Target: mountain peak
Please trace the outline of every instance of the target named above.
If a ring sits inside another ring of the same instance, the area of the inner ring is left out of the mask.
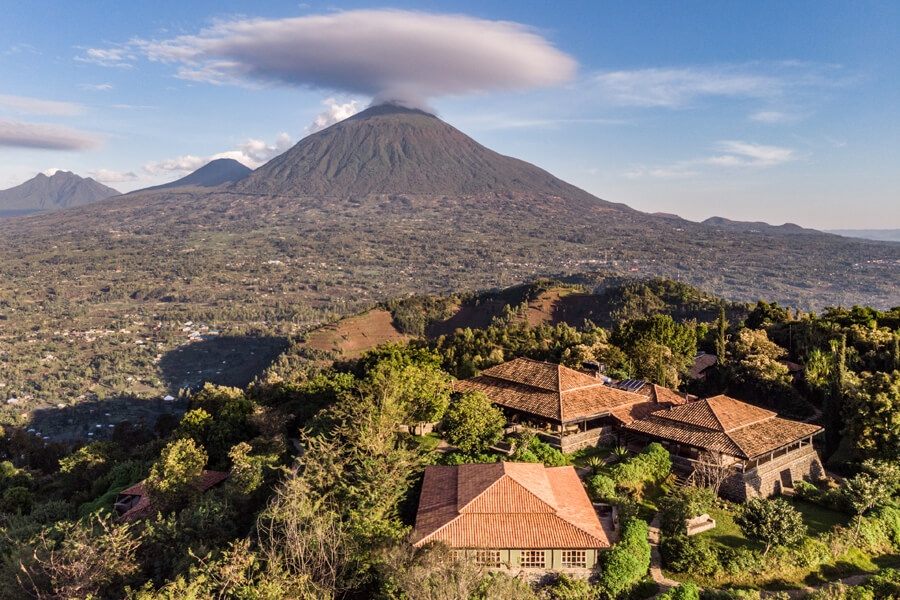
[[[393,115],[422,115],[437,118],[434,114],[418,108],[413,108],[394,103],[384,103],[368,107],[345,120],[359,120],[378,116]]]
[[[0,190],[0,213],[21,213],[51,210],[87,204],[121,194],[117,190],[103,185],[90,178],[83,178],[69,171],[58,170],[51,176],[41,173],[20,185],[6,190]]]
[[[228,158],[222,158],[213,160],[191,173],[177,180],[162,185],[145,188],[135,192],[143,192],[184,187],[194,187],[211,188],[227,183],[234,183],[247,176],[252,170],[239,161]]]
[[[583,209],[612,206],[526,162],[494,152],[428,112],[395,104],[379,104],[307,137],[286,152],[268,162],[230,189],[240,193],[297,198],[310,197],[343,199],[376,196],[410,196],[461,199],[466,202],[507,201],[518,198],[514,203],[525,210],[545,210],[555,202]]]

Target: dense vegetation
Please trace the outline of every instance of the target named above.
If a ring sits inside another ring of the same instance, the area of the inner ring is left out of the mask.
[[[311,361],[299,356],[295,345],[254,383],[241,388],[209,384],[183,394],[184,416],[166,410],[152,422],[119,423],[102,442],[51,445],[13,425],[0,438],[0,597],[97,598],[354,598],[420,598],[425,590],[452,590],[465,598],[616,598],[653,592],[646,580],[646,521],[662,511],[664,560],[678,578],[716,586],[816,582],[847,574],[870,572],[899,550],[900,434],[892,424],[900,418],[900,311],[828,308],[820,315],[786,310],[777,304],[731,305],[670,282],[614,286],[595,296],[573,282],[570,296],[618,306],[623,319],[595,310],[596,321],[529,324],[526,311],[558,282],[505,292],[493,305],[488,325],[372,350],[357,360]],[[704,395],[722,392],[802,418],[818,420],[837,433],[819,449],[829,468],[846,476],[843,486],[831,481],[797,485],[799,498],[756,502],[739,509],[697,488],[672,489],[667,452],[653,444],[637,455],[602,447],[564,456],[530,433],[502,440],[502,417],[478,394],[451,398],[449,382],[520,355],[578,366],[584,360],[601,360],[615,376],[637,376]],[[449,554],[441,545],[411,550],[409,537],[424,465],[500,460],[492,445],[507,443],[513,460],[591,467],[584,485],[593,499],[617,504],[624,528],[620,545],[604,555],[602,577],[590,583],[563,578],[537,589]],[[129,524],[116,522],[111,508],[119,491],[143,480],[158,513]],[[451,304],[479,304],[474,296],[432,300],[417,297],[388,304],[396,315],[424,314],[423,331],[435,325]],[[403,433],[421,422],[444,421],[444,437],[458,448],[447,455],[432,452],[437,439]],[[719,363],[704,382],[689,380],[685,371],[696,348],[719,354]],[[684,518],[711,511],[721,523],[721,535],[684,536]],[[230,473],[226,483],[200,494],[194,486],[203,468]],[[869,586],[874,598],[893,581],[888,571]],[[803,376],[793,378],[784,360],[805,364]],[[688,597],[696,591],[687,586],[670,597]]]

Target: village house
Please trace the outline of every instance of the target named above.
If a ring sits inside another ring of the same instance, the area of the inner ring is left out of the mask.
[[[128,522],[151,516],[159,510],[152,506],[146,494],[143,481],[123,490],[118,495],[114,507],[118,515],[119,521]],[[196,494],[201,494],[224,481],[229,476],[228,472],[204,470],[196,486]]]
[[[585,447],[619,443],[618,434],[622,425],[661,409],[687,402],[690,398],[660,387],[642,382],[632,390],[621,389],[608,385],[600,377],[560,365],[523,358],[519,358],[484,370],[479,376],[456,382],[453,389],[458,392],[477,391],[485,393],[492,403],[502,408],[510,423],[532,427],[549,444],[565,453],[570,453]]]
[[[428,466],[425,472],[414,532],[414,546],[420,547],[431,542],[440,542],[470,556],[480,565],[491,568],[504,568],[532,573],[551,571],[585,571],[596,566],[600,551],[610,548],[613,531],[612,521],[601,523],[573,467],[547,467],[539,463],[499,463]]]
[[[720,494],[734,500],[741,501],[758,496],[767,497],[793,488],[793,482],[799,480],[813,481],[824,477],[824,470],[811,439],[823,431],[822,427],[781,418],[774,412],[721,395],[714,397],[658,411],[623,426],[629,440],[640,446],[657,440],[671,452],[674,470],[686,477],[715,477],[721,482]]]

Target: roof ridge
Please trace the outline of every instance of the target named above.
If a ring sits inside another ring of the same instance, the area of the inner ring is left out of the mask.
[[[559,509],[547,502],[509,474],[506,470],[505,464],[511,464],[504,461],[500,461],[503,470],[502,475],[495,480],[463,506],[457,506],[457,515],[463,515],[465,509],[487,493],[491,489],[497,485],[506,478],[515,483],[520,488],[533,497],[539,502],[551,509],[552,514],[557,514]],[[448,524],[454,520],[453,518]]]

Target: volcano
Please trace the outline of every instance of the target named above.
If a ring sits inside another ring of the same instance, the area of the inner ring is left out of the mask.
[[[494,152],[433,115],[419,110],[392,105],[372,107],[303,140],[235,185],[233,189],[242,193],[300,197],[362,197],[370,195],[401,194],[412,196],[450,196],[458,198],[492,195],[509,197],[520,195],[560,200],[576,208],[613,206],[529,163]]]
[[[755,301],[760,298],[803,309],[856,303],[884,307],[900,304],[900,245],[844,238],[791,226],[771,227],[714,220],[697,224],[672,215],[651,215],[596,197],[527,162],[492,151],[430,113],[381,104],[300,140],[295,146],[239,180],[212,188],[193,186],[146,190],[72,209],[19,219],[15,228],[1,226],[0,271],[30,273],[20,257],[36,246],[67,248],[66,260],[46,259],[40,268],[54,270],[57,264],[77,264],[66,273],[88,268],[102,283],[105,272],[128,297],[199,301],[213,312],[240,297],[254,306],[275,303],[282,312],[310,306],[342,311],[360,308],[379,300],[418,292],[435,293],[502,287],[539,277],[602,270],[647,277],[662,276],[683,281],[730,300]],[[113,292],[93,292],[83,278],[71,290],[83,290],[88,303]],[[264,273],[251,265],[270,265]]]

